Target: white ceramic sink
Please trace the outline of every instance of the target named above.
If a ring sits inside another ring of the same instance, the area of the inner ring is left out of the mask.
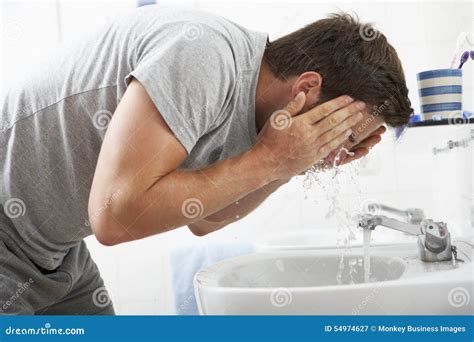
[[[472,244],[456,240],[459,256],[465,262],[458,262],[455,266],[450,262],[424,263],[419,258],[416,244],[379,245],[371,246],[371,276],[368,283],[364,283],[363,253],[361,247],[354,247],[350,249],[332,248],[321,248],[309,250],[286,250],[252,254],[223,261],[199,271],[195,277],[195,290],[200,314],[223,315],[277,315],[281,314],[324,315],[424,315],[451,314],[458,315],[473,314],[473,287]]]

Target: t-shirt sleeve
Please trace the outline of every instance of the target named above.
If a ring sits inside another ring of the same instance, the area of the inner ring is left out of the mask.
[[[231,47],[223,35],[202,23],[178,23],[155,36],[152,32],[142,39],[137,49],[137,61],[136,68],[128,75],[137,79],[143,86],[173,133],[185,148],[189,154],[199,139],[215,127],[223,119],[225,107],[229,102],[235,87],[236,79],[235,63]]]

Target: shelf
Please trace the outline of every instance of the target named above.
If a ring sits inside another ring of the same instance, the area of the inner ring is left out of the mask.
[[[474,124],[474,118],[472,117],[470,118],[465,118],[463,119],[459,118],[459,120],[463,120],[458,123],[453,119],[431,120],[427,120],[410,123],[406,126],[411,127],[417,127],[436,126],[451,125],[455,125]]]

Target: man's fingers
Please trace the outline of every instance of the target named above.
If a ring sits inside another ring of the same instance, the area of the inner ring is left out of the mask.
[[[348,148],[350,150],[352,150],[357,149],[360,145],[361,144],[366,142],[368,138],[369,139],[372,139],[372,137],[379,136],[379,137],[386,132],[387,129],[383,126],[381,126],[374,131],[367,137],[363,140],[359,142],[355,142],[350,138],[358,136],[355,134],[353,134],[349,139],[349,141],[352,142],[344,147]],[[366,145],[361,145],[364,146]]]
[[[360,112],[360,105],[356,102],[354,102],[340,110],[333,113],[328,116],[319,122],[313,125],[314,129],[314,135],[320,142],[320,144],[324,144],[328,142],[338,135],[343,131],[347,129],[355,126],[358,122],[362,120],[363,116],[362,112]]]
[[[317,122],[338,110],[345,107],[354,102],[354,99],[348,96],[344,95],[324,103],[315,107],[309,111],[304,114],[306,120],[311,124],[313,124]]]
[[[386,128],[385,126],[380,126],[378,129],[373,132],[373,134],[381,135],[381,134],[385,133],[387,129]]]
[[[353,151],[351,151],[355,154],[352,156],[346,155],[346,157],[342,162],[341,164],[347,164],[353,161],[361,158],[365,156],[369,153],[369,150],[365,148],[360,148]]]
[[[325,158],[334,150],[345,142],[348,138],[352,132],[350,129],[345,131],[329,142],[321,147],[320,147],[319,151],[321,154],[321,158]]]
[[[361,148],[365,148],[369,149],[379,143],[382,139],[380,135],[373,135],[367,138],[363,141],[352,148],[351,150],[355,150]]]
[[[345,153],[342,154],[339,159],[337,165],[343,165],[348,164],[355,160],[359,159],[365,156],[369,153],[369,150],[364,148],[360,148],[350,152],[354,153],[352,154],[354,155],[349,155]]]
[[[379,135],[379,136],[385,133],[387,129],[386,128],[385,126],[381,126],[378,128],[370,134],[368,138],[375,135]]]
[[[347,164],[353,161],[361,158],[365,156],[369,153],[370,149],[379,143],[382,139],[381,135],[387,130],[383,125],[373,132],[373,134],[360,143],[355,146],[351,148],[351,152],[355,154],[351,156],[346,154],[343,160],[341,157],[341,164]]]
[[[366,105],[362,102],[358,101],[354,102],[347,106],[338,110],[338,111],[332,113],[319,122],[329,129],[336,126],[351,116],[358,113],[362,114],[362,110]]]
[[[304,92],[303,91],[299,93],[298,93],[293,100],[288,103],[283,110],[289,114],[290,116],[294,116],[298,114],[303,108],[306,100],[306,96]]]
[[[339,123],[340,118],[335,119],[331,122],[321,122],[318,128],[318,132],[317,141],[319,144],[323,145],[330,141],[340,134],[344,131],[351,128],[355,125],[362,119],[363,116],[360,112],[359,114],[351,116],[348,114],[350,117],[346,119]],[[332,114],[333,117],[337,114]],[[329,117],[325,119],[326,121]]]

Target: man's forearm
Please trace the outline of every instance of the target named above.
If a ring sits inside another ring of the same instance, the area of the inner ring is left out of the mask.
[[[273,193],[284,184],[288,182],[288,180],[277,180],[279,181],[274,181],[258,189],[239,200],[233,203],[219,211],[211,215],[206,217],[199,221],[192,224],[188,225],[191,230],[194,233],[198,235],[204,235],[219,229],[239,220],[246,216],[259,206]]]
[[[317,161],[323,159],[332,151],[345,142],[352,132],[350,128],[363,118],[360,112],[363,105],[347,96],[341,96],[298,115],[305,103],[305,92],[300,92],[284,109],[292,123],[284,129],[276,129],[268,120],[258,135],[257,143],[250,150],[239,156],[220,162],[200,171],[182,171],[176,170],[186,157],[183,145],[178,142],[151,101],[137,83],[132,83],[127,90],[109,125],[99,156],[89,198],[88,210],[92,231],[101,243],[110,245],[142,238],[185,225],[190,225],[221,210],[258,189],[276,180],[287,179],[307,169]]]
[[[126,184],[123,198],[128,198],[127,203],[120,203],[119,199],[107,208],[110,218],[109,223],[114,226],[114,244],[142,238],[196,222],[225,208],[258,189],[272,182],[271,174],[272,172],[271,165],[266,163],[260,156],[255,155],[251,150],[239,156],[223,161],[203,170],[193,171],[174,171],[156,181],[145,192],[135,193],[137,187],[132,184]]]

